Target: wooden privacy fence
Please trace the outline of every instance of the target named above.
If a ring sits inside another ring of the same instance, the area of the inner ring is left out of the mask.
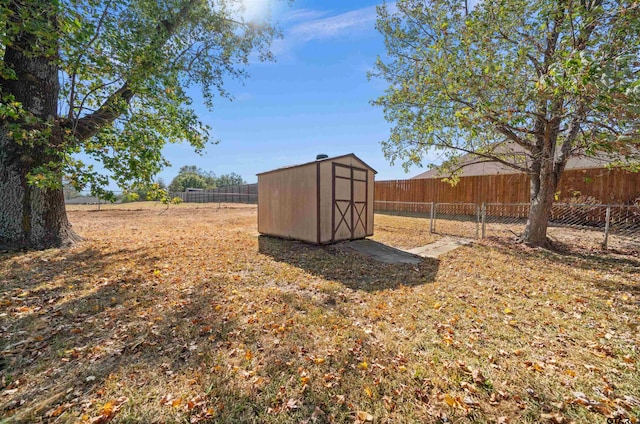
[[[411,212],[411,203],[420,202],[453,203],[529,203],[529,186],[530,180],[528,174],[503,174],[495,175],[461,177],[457,185],[453,187],[439,178],[380,181],[375,182],[375,202],[407,202],[407,204],[389,203],[376,203],[376,209],[404,211]],[[596,203],[611,204],[631,204],[640,198],[640,172],[636,173],[615,169],[596,168],[598,169],[568,170],[563,173],[558,189],[558,201],[565,201],[582,195],[582,199],[593,198]]]
[[[194,203],[240,203],[257,204],[258,194],[258,188],[257,184],[246,184],[241,185],[213,188],[215,189],[180,192],[169,192],[170,197],[179,197],[183,202]]]

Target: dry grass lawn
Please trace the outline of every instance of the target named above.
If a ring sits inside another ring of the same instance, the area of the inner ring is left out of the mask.
[[[0,422],[113,423],[190,423],[207,422],[234,423],[356,423],[468,422],[487,423],[572,423],[637,422],[640,415],[640,261],[637,257],[599,254],[563,254],[493,242],[473,244],[417,266],[376,263],[338,246],[320,248],[301,243],[257,236],[254,206],[180,205],[131,204],[104,208],[74,207],[68,215],[84,242],[68,250],[0,254],[0,418]],[[415,247],[437,240],[428,231],[428,222],[413,218],[376,215],[376,241],[403,248]]]

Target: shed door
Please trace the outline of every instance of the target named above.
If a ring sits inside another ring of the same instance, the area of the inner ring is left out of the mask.
[[[333,163],[333,192],[332,231],[332,241],[362,238],[366,236],[368,199],[367,200],[368,188],[368,171],[364,169],[336,163]]]

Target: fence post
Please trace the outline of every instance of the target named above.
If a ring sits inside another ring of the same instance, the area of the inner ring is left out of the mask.
[[[482,202],[481,209],[481,238],[484,239],[486,235],[486,204]]]
[[[608,205],[606,211],[605,233],[605,235],[603,245],[603,249],[607,251],[608,239],[610,225],[610,221],[611,207],[612,206]]]
[[[430,233],[435,233],[435,202],[431,202],[431,208],[430,227]]]
[[[476,222],[476,239],[479,239],[480,237],[480,232],[479,234],[480,229],[481,211],[481,210],[480,206],[476,205],[476,213],[477,217]]]

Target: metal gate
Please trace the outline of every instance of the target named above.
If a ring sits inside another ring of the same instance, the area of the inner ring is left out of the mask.
[[[337,163],[333,163],[332,174],[332,195],[333,199],[332,220],[332,241],[362,238],[366,237],[367,222],[368,170],[365,169]]]

